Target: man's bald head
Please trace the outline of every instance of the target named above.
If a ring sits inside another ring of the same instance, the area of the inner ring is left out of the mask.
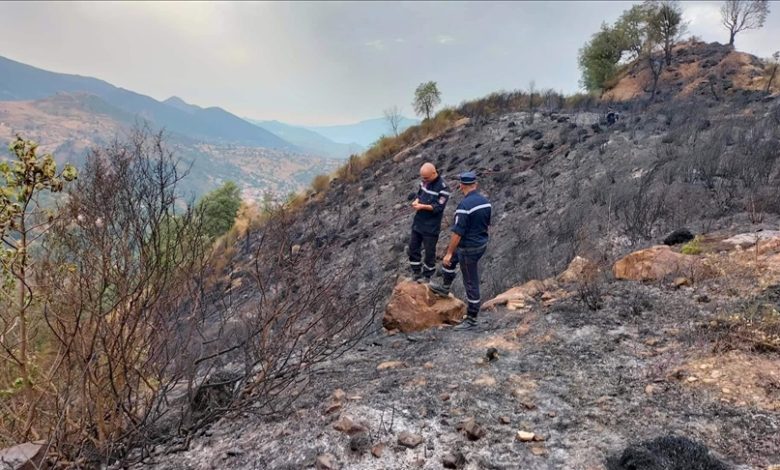
[[[420,171],[420,175],[423,181],[427,183],[431,181],[435,180],[438,175],[436,168],[432,163],[426,162],[421,166]]]

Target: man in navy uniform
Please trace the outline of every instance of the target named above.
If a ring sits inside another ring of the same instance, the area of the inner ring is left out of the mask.
[[[460,189],[465,197],[458,206],[455,213],[455,222],[452,228],[452,237],[442,264],[443,284],[428,286],[435,293],[444,297],[449,295],[451,285],[456,275],[456,266],[460,264],[467,299],[467,317],[454,329],[461,330],[468,330],[477,326],[477,316],[481,305],[478,262],[485,252],[488,240],[488,228],[490,224],[492,211],[490,202],[477,190],[477,178],[475,172],[466,172],[459,175]]]
[[[444,180],[439,175],[434,165],[430,163],[424,163],[420,169],[421,182],[417,194],[416,199],[411,203],[416,212],[413,221],[411,235],[408,249],[409,261],[414,280],[420,282],[428,282],[435,271],[436,257],[436,247],[440,231],[443,212],[450,195],[449,190]],[[425,253],[424,261],[421,252],[424,247]]]

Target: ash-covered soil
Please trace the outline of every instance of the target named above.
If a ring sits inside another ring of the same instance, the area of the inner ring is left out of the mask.
[[[525,311],[500,310],[482,314],[480,330],[464,334],[447,327],[410,335],[375,333],[345,355],[316,369],[294,411],[283,419],[267,420],[248,415],[224,418],[193,440],[188,451],[158,456],[144,466],[162,469],[287,469],[314,468],[317,458],[331,453],[317,468],[364,469],[441,469],[445,455],[463,453],[466,469],[604,469],[608,458],[618,457],[630,445],[674,434],[702,444],[731,469],[766,468],[780,463],[780,357],[775,350],[758,352],[736,346],[726,352],[709,327],[715,319],[739,305],[742,299],[723,297],[713,284],[675,290],[667,286],[613,282],[608,286],[603,309],[592,312],[578,302],[574,293],[538,303]],[[738,382],[741,370],[733,367],[735,356],[761,380]],[[404,430],[422,437],[422,443],[410,449],[397,442]],[[351,436],[333,428],[349,417],[355,430],[365,427],[369,431]],[[517,440],[518,430],[536,434],[529,443]],[[472,417],[479,426],[469,425],[472,441],[460,424]],[[485,357],[489,348],[497,349],[498,358],[490,361]]]

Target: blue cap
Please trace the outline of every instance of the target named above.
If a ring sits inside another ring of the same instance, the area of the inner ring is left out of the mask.
[[[461,173],[462,174],[458,175],[458,179],[460,183],[465,184],[467,185],[476,183],[477,179],[477,176],[475,172],[471,171]]]

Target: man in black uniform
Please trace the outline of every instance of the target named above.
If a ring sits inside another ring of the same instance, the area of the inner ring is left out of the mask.
[[[447,185],[439,175],[434,165],[430,163],[424,163],[420,170],[421,182],[418,190],[416,199],[411,203],[416,212],[413,221],[408,251],[410,265],[414,280],[420,282],[428,282],[435,271],[436,247],[440,231],[443,212],[450,195]],[[424,261],[421,252],[424,247],[425,253]]]
[[[442,263],[443,285],[429,285],[430,290],[441,296],[448,296],[451,285],[456,275],[456,268],[459,263],[466,293],[467,307],[467,315],[463,322],[456,326],[456,330],[468,330],[477,326],[477,316],[481,305],[478,262],[486,250],[488,239],[488,229],[491,220],[492,210],[490,202],[481,194],[477,191],[476,176],[475,172],[466,172],[459,175],[460,188],[465,197],[458,206],[455,213],[455,222],[452,228],[452,237]]]

